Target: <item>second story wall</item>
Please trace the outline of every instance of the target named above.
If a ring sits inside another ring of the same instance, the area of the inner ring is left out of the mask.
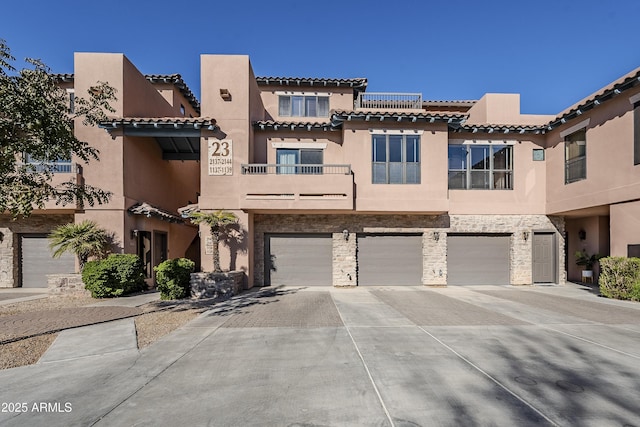
[[[633,106],[629,99],[640,93],[640,89],[634,89],[625,92],[555,129],[546,135],[547,155],[547,184],[548,214],[560,213],[637,199],[640,195],[640,165],[634,165],[634,115]]]
[[[452,178],[456,182],[449,191],[450,214],[545,214],[546,164],[544,160],[534,160],[534,149],[541,153],[543,140],[539,137],[527,136],[496,136],[496,134],[468,134],[452,134],[449,143],[450,147],[466,147],[469,170],[458,173],[466,176],[460,179]],[[488,157],[482,159],[469,151],[474,147],[478,147],[482,150],[487,149],[487,156],[494,156],[493,160]],[[468,189],[456,189],[455,186],[462,186],[459,181],[466,180],[477,181],[467,185]],[[509,150],[509,160],[501,154],[493,154],[502,149]],[[452,159],[448,164],[453,170],[459,168]],[[482,180],[490,189],[482,189]],[[452,176],[457,173],[452,171]]]

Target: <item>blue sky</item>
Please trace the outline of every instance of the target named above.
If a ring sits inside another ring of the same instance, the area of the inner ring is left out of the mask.
[[[200,93],[199,55],[204,53],[249,54],[256,75],[264,76],[330,77],[337,78],[367,77],[370,92],[420,92],[425,99],[477,99],[487,92],[521,93],[522,113],[555,114],[640,65],[639,0],[463,0],[453,1],[417,0],[386,2],[376,0],[198,1],[138,0],[101,2],[82,0],[4,1],[0,37],[6,40],[16,58],[33,57],[41,59],[55,72],[72,72],[74,51],[123,52],[144,73],[179,73],[198,97]]]

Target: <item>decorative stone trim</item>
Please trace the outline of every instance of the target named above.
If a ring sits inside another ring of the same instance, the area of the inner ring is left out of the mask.
[[[239,293],[243,288],[244,276],[244,272],[240,271],[233,271],[235,272],[219,273],[206,272],[194,273],[191,274],[190,282],[191,296],[195,299],[213,298],[220,299],[227,299]]]
[[[91,295],[90,291],[85,289],[85,284],[83,283],[81,274],[51,274],[47,276],[49,294],[56,295],[83,294],[89,296]]]
[[[357,286],[357,233],[422,233],[422,243],[423,267],[422,284],[429,286],[447,286],[447,246],[448,234],[468,233],[477,234],[510,234],[510,283],[514,285],[531,285],[533,281],[532,274],[532,238],[535,231],[555,231],[558,245],[558,283],[563,284],[566,280],[566,272],[563,267],[565,250],[564,231],[564,218],[542,215],[398,215],[394,214],[384,215],[349,215],[343,214],[331,215],[257,214],[254,218],[254,277],[255,285],[264,286],[265,265],[264,238],[266,233],[331,233],[333,245],[333,286]],[[347,230],[349,234],[348,241],[344,239],[343,230]]]

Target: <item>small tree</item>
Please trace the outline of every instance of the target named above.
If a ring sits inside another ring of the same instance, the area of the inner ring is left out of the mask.
[[[49,245],[50,249],[54,251],[52,255],[55,258],[60,257],[63,253],[68,252],[72,253],[77,256],[81,273],[89,257],[94,257],[103,258],[106,254],[110,239],[109,235],[106,230],[101,228],[94,221],[86,220],[79,223],[71,223],[62,225],[57,227],[50,233],[49,237],[50,241]]]
[[[84,97],[78,93],[74,103],[74,111],[70,112],[68,95],[58,84],[55,77],[43,63],[34,59],[25,60],[31,67],[18,70],[11,64],[15,61],[6,42],[0,38],[0,213],[7,211],[15,217],[30,215],[34,207],[43,208],[46,201],[53,201],[62,205],[73,203],[92,205],[106,203],[110,197],[110,193],[88,185],[70,180],[59,185],[51,184],[59,160],[77,159],[86,163],[92,160],[98,160],[98,151],[87,143],[76,138],[74,132],[74,119],[80,118],[83,125],[95,125],[106,118],[105,111],[115,112],[108,102],[115,100],[115,89],[103,82],[97,82]],[[25,154],[30,157],[27,163],[24,158]]]
[[[220,232],[226,230],[230,225],[238,223],[238,219],[236,215],[230,212],[223,210],[218,210],[218,211],[206,213],[202,212],[194,212],[190,214],[191,221],[195,224],[205,224],[210,227],[213,244],[213,258],[214,272],[218,273],[222,272],[220,264],[219,246],[220,238]]]

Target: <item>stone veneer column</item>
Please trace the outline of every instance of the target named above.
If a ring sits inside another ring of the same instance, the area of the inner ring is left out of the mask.
[[[435,229],[427,231],[423,234],[423,273],[422,284],[430,286],[446,286],[447,282],[447,244],[446,233],[439,229]]]
[[[13,240],[14,236],[9,228],[0,227],[0,233],[2,233],[2,240],[0,243],[0,288],[10,288],[15,286],[15,282],[14,278],[17,274],[17,267],[14,261],[14,249]]]
[[[357,240],[355,233],[350,233],[346,241],[342,232],[338,233],[332,233],[333,249],[333,286],[341,287],[344,286],[357,286],[357,264],[356,260]]]

